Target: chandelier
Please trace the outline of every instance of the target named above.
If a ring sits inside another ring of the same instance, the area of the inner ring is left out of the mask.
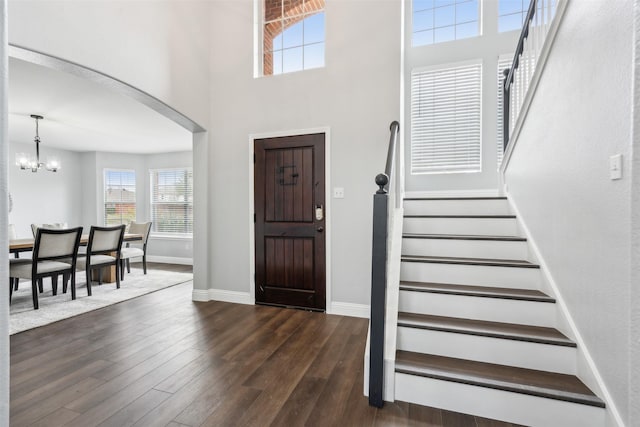
[[[43,119],[43,116],[32,114],[31,117],[36,121],[36,134],[34,141],[36,144],[36,154],[35,158],[25,153],[16,153],[16,165],[22,170],[31,170],[31,172],[36,172],[43,167],[52,172],[57,172],[61,167],[60,162],[56,159],[52,158],[48,159],[46,163],[40,162],[40,141],[38,123],[39,120]]]

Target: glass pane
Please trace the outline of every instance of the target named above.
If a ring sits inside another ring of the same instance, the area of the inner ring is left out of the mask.
[[[472,1],[456,4],[456,23],[464,23],[474,21],[478,21],[478,4],[477,0]]]
[[[499,0],[499,10],[498,12],[499,16],[520,12],[523,10],[524,6],[523,3],[525,2],[522,0]],[[529,2],[527,0],[527,8]]]
[[[520,30],[522,27],[523,14],[519,13],[518,14],[508,15],[499,17],[499,31],[501,32],[515,30]]]
[[[308,16],[303,22],[304,30],[304,43],[307,44],[315,43],[324,41],[325,25],[325,19],[324,12]]]
[[[446,6],[448,7],[435,8],[435,26],[438,27],[453,25],[455,22],[455,6]]]
[[[282,72],[285,73],[290,72],[299,71],[303,69],[303,50],[301,46],[297,48],[287,49],[283,51],[283,59]]]
[[[282,63],[282,51],[276,51],[274,52],[273,53],[273,73],[274,75],[278,74],[282,74],[283,70]]]
[[[424,45],[433,44],[433,30],[429,30],[427,31],[423,31],[414,33],[413,36],[412,45],[415,46],[420,46]]]
[[[288,48],[293,47],[302,46],[303,42],[303,26],[302,21],[298,21],[295,19],[289,19],[284,22],[285,28],[283,35],[283,48]]]
[[[439,7],[443,6],[452,5],[455,3],[455,0],[435,0],[435,7]]]
[[[434,5],[434,1],[432,0],[414,0],[413,3],[413,12],[415,12],[427,9],[433,9]]]
[[[441,28],[435,30],[434,37],[435,44],[436,43],[450,41],[455,39],[455,31],[453,26],[449,27]]]
[[[317,43],[319,44],[308,45],[304,47],[304,69],[318,68],[324,66],[324,43]]]
[[[424,11],[413,13],[413,32],[432,29],[434,25],[434,13],[432,9]]]
[[[474,37],[478,36],[478,22],[470,22],[472,23],[463,24],[456,26],[456,39],[462,39],[467,38]]]

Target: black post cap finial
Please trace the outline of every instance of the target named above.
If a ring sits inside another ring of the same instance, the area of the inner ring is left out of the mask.
[[[375,193],[379,194],[383,194],[387,193],[387,192],[384,187],[388,184],[389,180],[389,177],[385,174],[380,173],[376,176],[375,180],[376,184],[380,187],[378,191]]]

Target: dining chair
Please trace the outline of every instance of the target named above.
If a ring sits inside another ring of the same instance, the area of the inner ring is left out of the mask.
[[[147,248],[147,244],[150,233],[152,222],[141,223],[131,222],[129,226],[129,234],[138,234],[142,235],[142,248],[135,247],[131,247],[129,242],[126,243],[126,247],[122,248],[121,273],[121,278],[124,279],[124,264],[126,260],[127,273],[130,273],[130,259],[142,257],[143,269],[144,274],[147,274],[146,254]]]
[[[15,252],[14,257],[9,259],[11,265],[16,264],[27,263],[31,263],[31,258],[19,258],[19,252]],[[9,224],[8,231],[8,237],[9,241],[17,239],[17,237],[14,224]],[[19,279],[15,278],[10,280],[14,291],[18,290],[19,283]]]
[[[125,225],[119,225],[117,226],[109,227],[91,226],[86,253],[84,256],[80,256],[76,266],[78,270],[85,270],[88,296],[92,296],[91,285],[91,274],[93,270],[98,270],[98,280],[101,285],[102,268],[114,265],[116,270],[116,287],[120,289],[121,248],[124,235]]]
[[[75,228],[54,230],[54,229],[39,228],[36,233],[31,262],[10,264],[10,278],[17,279],[30,279],[32,283],[32,294],[34,309],[39,309],[38,296],[38,281],[46,277],[51,277],[54,296],[57,292],[57,280],[59,275],[71,277],[71,289],[72,299],[76,299],[75,274],[78,248],[82,232],[82,227]],[[13,286],[10,286],[10,299],[13,292]]]

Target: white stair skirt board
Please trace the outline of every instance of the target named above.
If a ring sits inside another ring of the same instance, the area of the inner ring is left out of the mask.
[[[399,309],[402,312],[461,318],[546,327],[556,327],[556,307],[554,303],[496,298],[446,294],[426,292],[419,292],[400,290]]]
[[[476,240],[404,237],[402,245],[402,254],[407,255],[436,256],[447,257],[488,258],[503,259],[512,259],[529,260],[527,241]]]
[[[402,350],[476,361],[574,375],[576,371],[576,348],[564,346],[535,343],[508,339],[488,337],[398,326],[397,342],[398,350]]]
[[[406,374],[396,373],[396,400],[408,402],[458,412],[534,427],[605,427],[605,410],[602,408],[517,393]]]
[[[458,284],[501,287],[523,289],[540,289],[542,277],[539,269],[533,268],[486,266],[411,262],[401,262],[401,280],[408,281]]]
[[[405,200],[403,205],[405,215],[414,215],[418,214],[429,215],[511,215],[511,210],[508,201],[503,199],[463,200],[465,199],[436,200]]]
[[[518,236],[520,235],[515,218],[444,218],[437,217],[433,218],[407,217],[405,213],[403,233],[434,234],[482,235],[501,236]]]

